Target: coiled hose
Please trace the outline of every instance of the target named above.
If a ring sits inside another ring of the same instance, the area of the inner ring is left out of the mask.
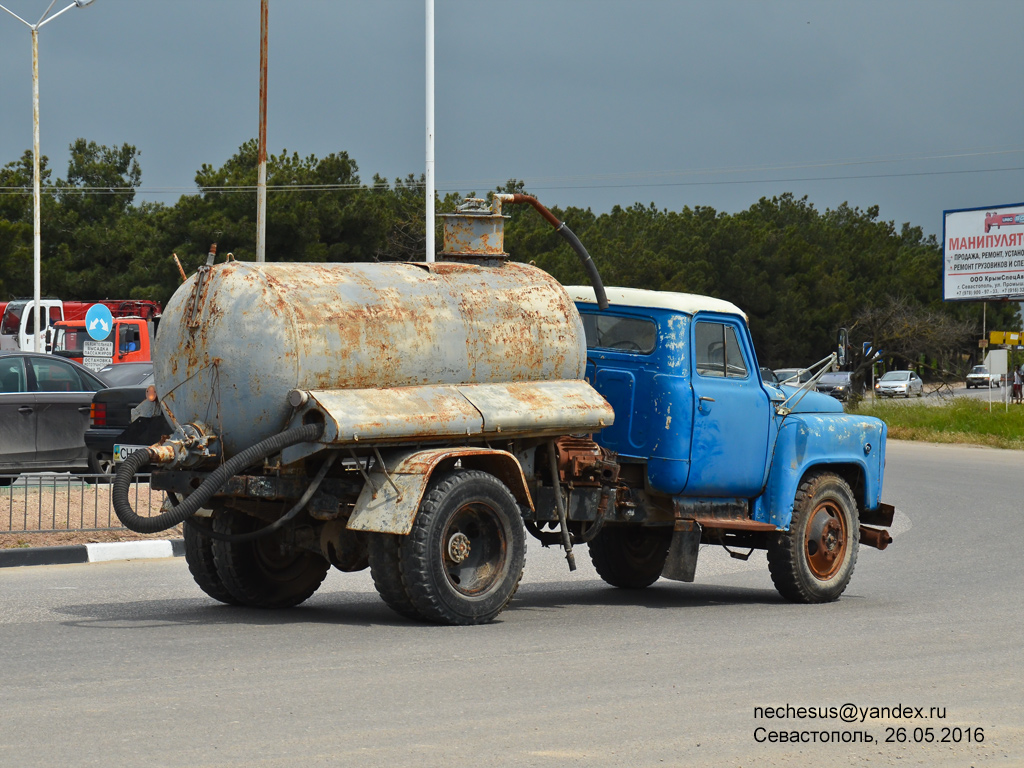
[[[155,533],[174,527],[193,515],[223,487],[231,477],[255,463],[289,446],[318,439],[323,431],[323,425],[314,423],[290,429],[259,442],[231,458],[212,472],[200,486],[182,502],[168,511],[152,517],[139,516],[132,508],[129,499],[130,487],[137,473],[151,461],[148,451],[137,451],[129,456],[118,469],[112,485],[112,495],[115,514],[125,527],[137,533]]]

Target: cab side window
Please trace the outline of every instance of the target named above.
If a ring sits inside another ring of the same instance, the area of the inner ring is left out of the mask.
[[[709,377],[723,377],[746,378],[749,373],[742,354],[735,330],[732,326],[716,322],[700,321],[695,324],[694,334],[695,342],[694,358],[698,375]]]

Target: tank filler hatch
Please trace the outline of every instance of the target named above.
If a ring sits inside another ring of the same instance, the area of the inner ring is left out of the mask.
[[[504,220],[510,218],[501,214],[502,198],[496,194],[490,204],[484,199],[468,198],[456,208],[456,213],[439,215],[444,221],[443,252],[438,255],[440,260],[496,266],[507,260],[508,254],[504,252]]]

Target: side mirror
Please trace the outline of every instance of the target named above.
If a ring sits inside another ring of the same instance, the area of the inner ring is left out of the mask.
[[[840,328],[837,335],[837,364],[841,367],[846,364],[846,354],[848,346],[848,332],[846,328]]]

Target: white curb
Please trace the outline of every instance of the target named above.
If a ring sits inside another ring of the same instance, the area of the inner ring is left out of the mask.
[[[167,540],[146,540],[142,541],[86,544],[88,562],[96,562],[133,559],[169,558],[174,556],[171,542]]]

